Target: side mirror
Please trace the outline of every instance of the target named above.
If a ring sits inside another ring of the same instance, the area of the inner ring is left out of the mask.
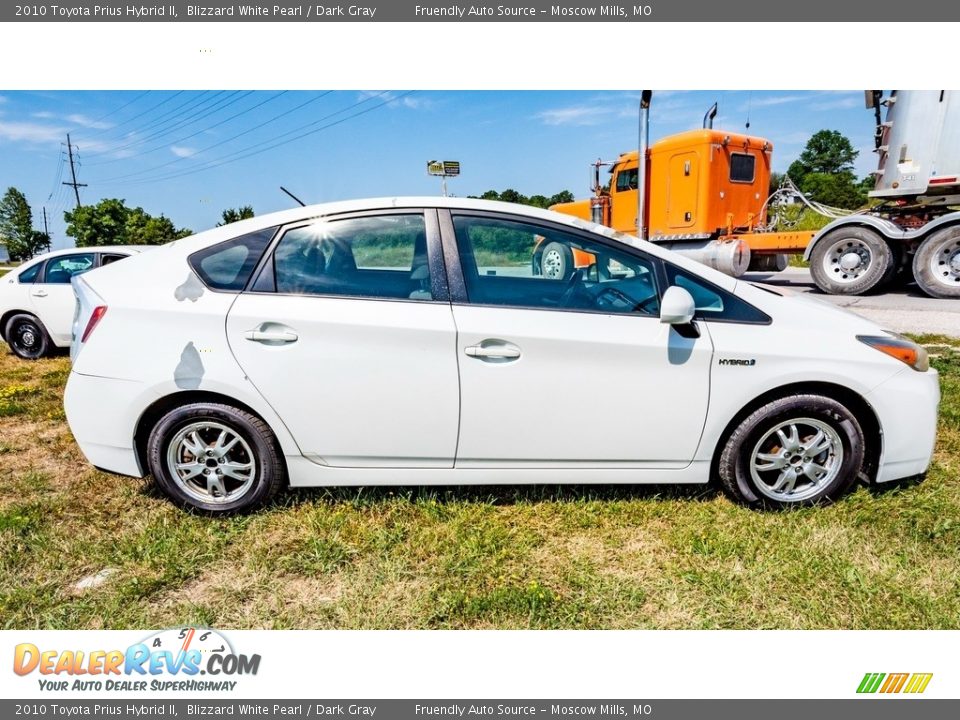
[[[688,291],[678,286],[670,286],[664,294],[661,302],[660,323],[675,325],[686,325],[691,322],[696,311],[695,301]]]

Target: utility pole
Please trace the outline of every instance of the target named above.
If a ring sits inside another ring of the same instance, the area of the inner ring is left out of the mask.
[[[46,208],[44,205],[43,208],[44,232],[46,239],[46,249],[49,251],[51,247],[51,237],[49,233],[47,214]]]
[[[69,159],[70,163],[72,182],[68,182],[64,181],[62,184],[73,187],[75,193],[76,205],[78,209],[81,205],[78,188],[87,186],[87,184],[77,182],[74,160],[72,150],[72,146],[69,133],[67,133]]]

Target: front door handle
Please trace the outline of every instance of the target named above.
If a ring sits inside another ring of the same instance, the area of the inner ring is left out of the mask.
[[[35,291],[31,294],[35,297],[47,297],[48,293],[47,292],[42,290],[37,290],[39,291]]]
[[[521,355],[521,351],[519,347],[511,343],[497,340],[485,340],[478,344],[466,347],[464,351],[467,356],[483,360],[492,361],[509,361],[518,359]]]
[[[295,332],[278,330],[274,331],[252,330],[244,333],[245,339],[256,342],[269,343],[291,343],[298,341],[298,336]]]

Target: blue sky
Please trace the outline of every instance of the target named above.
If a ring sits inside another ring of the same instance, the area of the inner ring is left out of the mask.
[[[587,165],[598,157],[609,159],[636,146],[639,92],[631,91],[210,91],[0,91],[0,191],[11,185],[23,190],[33,208],[35,225],[42,228],[41,206],[46,205],[56,248],[73,244],[64,232],[63,211],[74,207],[73,190],[59,183],[69,178],[65,144],[67,131],[77,148],[81,201],[91,204],[105,197],[119,197],[154,214],[166,214],[176,225],[199,231],[215,225],[222,209],[251,203],[258,214],[291,207],[292,201],[278,189],[282,184],[308,203],[367,196],[439,194],[439,180],[426,175],[425,164],[430,159],[460,160],[463,176],[449,181],[449,193],[463,196],[511,187],[525,194],[550,195],[567,188],[580,198],[589,195]],[[783,170],[794,160],[811,134],[823,128],[841,130],[861,152],[855,171],[862,176],[874,168],[872,114],[863,108],[863,91],[655,91],[651,112],[651,139],[699,126],[708,107],[716,100],[721,108],[714,126],[743,132],[749,113],[750,132],[774,142],[774,170]]]

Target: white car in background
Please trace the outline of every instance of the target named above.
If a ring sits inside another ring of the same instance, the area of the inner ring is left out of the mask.
[[[283,486],[557,483],[703,483],[716,476],[730,495],[749,506],[792,507],[834,500],[860,479],[882,483],[925,473],[935,441],[939,384],[923,348],[862,318],[812,299],[735,280],[657,246],[565,215],[510,204],[449,198],[391,198],[298,208],[209,230],[73,281],[80,301],[64,408],[72,431],[89,462],[106,471],[143,478],[149,472],[175,503],[213,514],[259,507]],[[591,262],[565,275],[543,274],[533,259],[543,243],[560,243]]]
[[[90,248],[76,248],[51,252],[34,258],[9,272],[0,279],[0,336],[17,356],[26,359],[37,359],[50,353],[55,347],[69,347],[76,300],[71,285],[72,277],[109,264],[144,250],[142,246],[105,246]]]

